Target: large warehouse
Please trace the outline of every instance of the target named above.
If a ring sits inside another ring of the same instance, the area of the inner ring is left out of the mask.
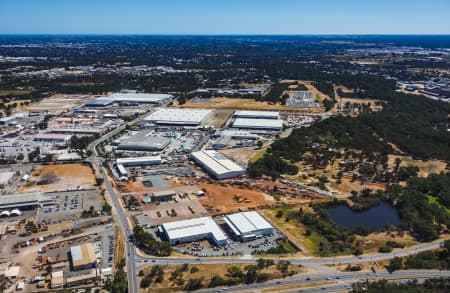
[[[280,117],[279,112],[275,111],[251,111],[242,110],[238,111],[235,111],[234,115],[232,116],[235,118],[242,118],[261,119],[279,119]]]
[[[241,176],[245,174],[245,170],[237,164],[224,156],[212,150],[202,150],[191,154],[192,159],[203,167],[210,174],[217,179],[224,179]]]
[[[139,157],[119,158],[115,161],[117,165],[130,166],[137,166],[154,165],[161,164],[161,156],[149,156],[145,157]]]
[[[23,209],[33,209],[39,207],[51,205],[55,204],[55,200],[54,197],[48,194],[34,193],[27,193],[25,194],[9,194],[0,196],[0,210],[9,210],[18,208]]]
[[[178,126],[199,126],[203,121],[207,119],[212,112],[212,110],[198,109],[188,109],[166,108],[159,108],[154,112],[145,118],[144,117],[143,124],[150,124]]]
[[[78,270],[92,268],[96,266],[97,261],[94,249],[93,243],[84,243],[84,244],[73,246],[70,249],[71,262],[73,270]]]
[[[277,119],[262,119],[239,118],[235,119],[232,125],[233,128],[246,129],[253,129],[268,130],[281,131],[283,128],[283,120]]]
[[[107,97],[100,97],[92,100],[84,104],[85,107],[105,107],[110,105],[114,103],[125,104],[127,103],[132,104],[160,104],[168,102],[172,99],[173,96],[169,94],[160,94],[146,93],[123,92],[119,93],[115,93]]]
[[[171,140],[167,138],[158,136],[153,136],[149,135],[149,130],[143,130],[145,131],[140,131],[134,135],[124,140],[119,144],[118,149],[124,150],[145,151],[160,151],[166,148],[170,144]]]
[[[211,217],[201,217],[197,218],[166,223],[165,223],[160,226],[160,230],[167,238],[171,245],[192,242],[201,240],[206,239],[212,242],[217,245],[225,245],[227,241],[227,238],[221,229]]]
[[[254,211],[248,211],[246,212],[235,213],[230,215],[226,215],[224,218],[225,223],[229,226],[234,235],[241,239],[242,241],[246,241],[254,239],[258,237],[269,235],[273,234],[273,226],[268,222],[260,215]]]

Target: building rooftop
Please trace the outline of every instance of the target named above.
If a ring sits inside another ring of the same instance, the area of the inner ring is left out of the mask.
[[[161,161],[161,156],[147,156],[145,157],[133,157],[123,158],[119,158],[116,160],[116,164],[120,164],[125,165],[130,163],[134,163],[152,161]]]
[[[166,108],[160,108],[145,118],[144,117],[144,121],[151,122],[158,124],[199,124],[211,114],[213,110],[197,109],[188,109]]]
[[[237,164],[216,151],[210,150],[203,150],[201,151],[195,152],[191,154],[196,160],[200,161],[211,170],[215,173],[219,175],[224,174],[231,172],[242,172],[245,170]]]
[[[147,93],[122,92],[120,93],[115,93],[107,97],[106,99],[116,102],[123,102],[144,103],[161,103],[165,101],[170,100],[173,96],[169,94]]]
[[[96,256],[94,251],[94,247],[92,243],[85,243],[83,244],[70,247],[70,251],[72,259],[72,263],[73,267],[77,267],[91,264],[95,262],[96,262]]]
[[[240,111],[235,111],[234,116],[237,117],[259,117],[264,118],[279,119],[279,112],[275,111],[254,111],[242,110],[238,110]]]
[[[62,134],[54,133],[40,133],[36,135],[35,135],[34,139],[36,140],[45,139],[53,139],[66,140],[66,141],[70,139],[71,137],[71,135]]]
[[[236,213],[225,216],[225,219],[228,224],[232,224],[230,226],[234,232],[238,235],[249,233],[254,231],[273,228],[271,224],[268,222],[260,215],[255,211],[249,211],[245,212]]]
[[[143,150],[162,150],[170,144],[171,140],[167,138],[158,136],[153,136],[149,135],[149,130],[143,130],[128,138],[122,141],[119,145],[119,149]]]
[[[216,223],[211,217],[202,217],[191,219],[172,222],[162,224],[163,228],[166,232],[170,239],[179,239],[192,236],[193,235],[211,233],[214,238],[217,242],[224,241],[228,238],[225,235]]]
[[[232,126],[236,128],[251,128],[272,129],[282,129],[283,125],[283,120],[277,119],[252,119],[242,118],[238,118],[233,122]]]
[[[4,172],[0,172],[0,185],[4,185],[8,184],[8,183],[13,177],[15,173],[10,171],[6,171]]]

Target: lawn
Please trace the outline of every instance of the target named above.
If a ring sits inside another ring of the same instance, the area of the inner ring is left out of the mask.
[[[440,207],[445,209],[447,212],[448,213],[450,214],[450,209],[444,206],[439,202],[437,197],[436,196],[428,195],[428,203],[431,204],[436,204]]]
[[[0,97],[11,96],[20,96],[29,94],[32,91],[26,90],[0,90]]]

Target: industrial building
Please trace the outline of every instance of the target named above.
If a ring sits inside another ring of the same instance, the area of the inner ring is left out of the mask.
[[[320,103],[316,102],[315,101],[315,95],[313,92],[309,91],[299,91],[301,92],[296,92],[291,94],[287,100],[286,98],[286,103],[285,101],[286,106],[308,107],[320,107]]]
[[[163,191],[157,191],[153,192],[151,196],[151,200],[152,202],[159,201],[171,201],[176,194],[177,193],[173,190],[165,190]]]
[[[166,108],[159,108],[154,112],[145,118],[144,117],[143,123],[144,125],[149,124],[161,125],[180,126],[198,126],[212,114],[212,110],[198,109],[188,109]]]
[[[56,204],[55,199],[51,195],[38,193],[31,193],[27,194],[14,194],[4,195],[0,196],[0,210],[10,210],[18,208],[23,209],[32,209],[36,208]]]
[[[161,156],[148,156],[146,157],[138,157],[120,158],[116,160],[116,164],[118,165],[129,166],[137,166],[154,165],[161,164]]]
[[[61,134],[53,133],[55,134],[49,133],[40,133],[35,136],[33,140],[36,141],[40,142],[59,143],[66,143],[71,140],[72,135],[65,134]]]
[[[236,118],[232,124],[232,128],[247,129],[269,130],[276,131],[281,131],[283,128],[283,120],[277,119],[260,119],[240,118]]]
[[[268,222],[260,215],[255,211],[249,211],[245,212],[241,212],[227,215],[223,218],[225,222],[236,237],[237,237],[243,241],[248,241],[263,236],[267,236],[273,234],[273,226]]]
[[[161,151],[167,147],[171,142],[171,140],[167,138],[158,136],[153,136],[149,135],[149,130],[143,130],[145,131],[140,131],[134,135],[124,140],[118,145],[118,149],[124,150],[145,151]]]
[[[192,242],[206,239],[212,242],[216,245],[225,245],[227,242],[227,238],[221,229],[211,217],[201,217],[199,218],[191,219],[179,221],[165,223],[160,226],[160,232],[164,234],[171,245]]]
[[[105,98],[96,98],[84,104],[85,107],[105,107],[112,104],[115,101]]]
[[[52,133],[58,133],[76,135],[96,135],[101,134],[104,130],[97,128],[54,128],[50,129],[51,134]]]
[[[258,119],[280,119],[280,115],[279,112],[275,111],[253,111],[241,110],[239,111],[235,111],[234,115],[232,116],[235,118],[239,118]]]
[[[63,288],[64,284],[64,272],[62,271],[51,272],[51,284],[50,288],[53,289],[59,289]]]
[[[6,188],[14,176],[15,173],[14,172],[6,171],[4,172],[0,172],[0,189],[2,189]]]
[[[17,121],[16,118],[12,117],[4,117],[0,118],[0,126],[15,126],[17,125]]]
[[[114,102],[121,103],[125,103],[146,104],[160,104],[170,102],[173,96],[169,94],[147,93],[122,92],[118,93],[115,93],[104,99],[110,100]]]
[[[202,150],[191,154],[192,159],[200,165],[210,174],[217,179],[224,179],[241,176],[245,174],[245,170],[237,164],[224,156],[212,150]]]
[[[93,268],[96,266],[97,262],[93,243],[83,243],[83,244],[70,247],[70,253],[71,265],[73,270],[80,270],[84,269]]]

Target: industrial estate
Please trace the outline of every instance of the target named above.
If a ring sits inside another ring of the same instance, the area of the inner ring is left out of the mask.
[[[376,45],[347,45],[347,39],[285,40],[285,49],[274,39],[179,39],[190,44],[182,54],[170,39],[87,39],[37,39],[33,41],[0,38],[0,115],[0,292],[106,292],[179,292],[183,291],[290,292],[347,292],[355,289],[351,285],[363,280],[432,278],[443,277],[448,286],[450,255],[449,229],[448,116],[450,50],[442,47],[428,49],[375,40]],[[397,67],[414,59],[428,68],[405,71]],[[433,267],[421,259],[431,257],[439,266]],[[250,59],[241,49],[260,52]],[[414,131],[405,122],[414,119]],[[417,82],[420,77],[434,82]],[[44,60],[36,54],[48,53]]]

